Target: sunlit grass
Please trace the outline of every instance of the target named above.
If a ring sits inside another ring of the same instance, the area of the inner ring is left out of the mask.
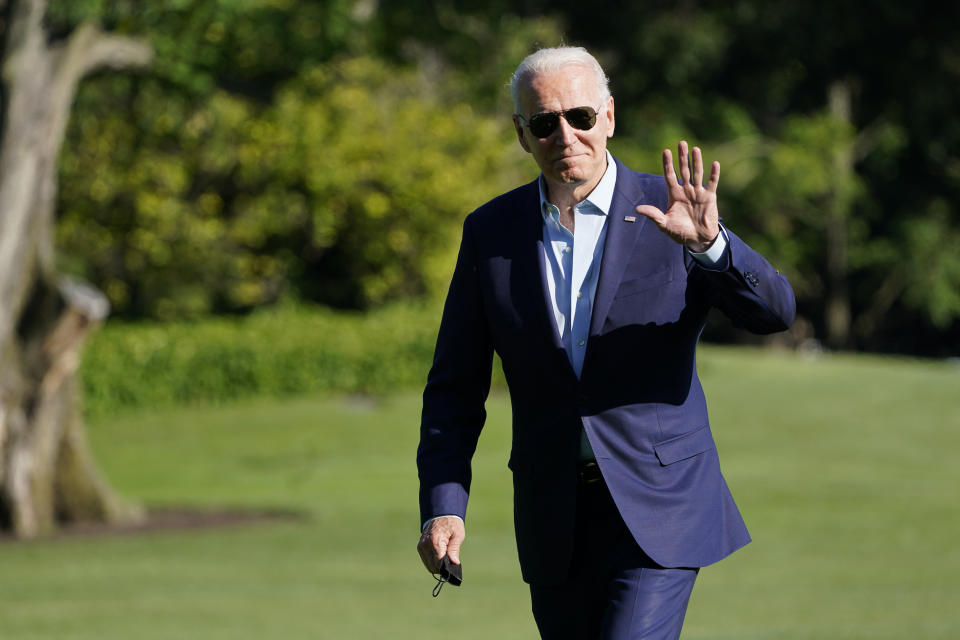
[[[449,638],[536,638],[525,585],[520,580],[512,531],[510,476],[505,466],[509,444],[509,400],[495,394],[488,404],[490,416],[478,450],[464,556],[465,585],[430,598],[433,582],[421,567],[414,548],[417,537],[415,452],[420,395],[410,391],[381,399],[310,397],[284,401],[259,400],[218,408],[171,409],[100,420],[90,426],[94,447],[108,476],[121,491],[154,506],[289,508],[306,514],[304,519],[209,530],[61,539],[23,544],[0,544],[0,639],[42,639]],[[702,350],[699,364],[725,473],[755,541],[725,561],[702,571],[687,618],[684,639],[853,638],[960,638],[960,547],[956,543],[960,522],[955,493],[960,484],[960,468],[951,458],[960,445],[960,370],[947,364],[843,355],[807,361],[793,355],[712,347]]]

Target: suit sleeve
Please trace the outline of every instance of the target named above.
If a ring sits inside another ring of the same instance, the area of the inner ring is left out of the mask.
[[[731,319],[735,326],[759,334],[766,334],[786,330],[791,326],[795,315],[795,295],[786,277],[771,266],[767,260],[727,228],[728,245],[725,258],[715,268],[708,268],[689,257],[690,276],[697,279],[703,286],[710,302]]]
[[[444,307],[434,358],[423,396],[423,405],[417,461],[420,484],[419,496],[421,527],[426,520],[441,515],[457,515],[464,519],[471,480],[471,462],[486,416],[485,403],[490,387],[493,348],[483,308],[471,220],[469,215],[465,224],[456,266]]]

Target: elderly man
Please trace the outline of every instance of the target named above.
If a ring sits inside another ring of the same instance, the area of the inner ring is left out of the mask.
[[[765,259],[719,223],[717,196],[720,168],[714,161],[705,182],[701,151],[679,142],[679,178],[669,149],[663,152],[664,178],[632,171],[609,154],[605,145],[614,132],[614,104],[603,69],[585,49],[565,47],[539,50],[524,60],[513,75],[514,124],[521,148],[531,154],[542,172],[538,179],[490,201],[466,217],[459,255],[445,306],[433,364],[424,394],[418,461],[422,533],[417,549],[428,570],[437,574],[444,559],[459,565],[473,455],[484,420],[494,350],[500,355],[513,404],[513,443],[508,464],[513,474],[516,541],[523,578],[529,583],[535,620],[544,639],[678,638],[698,568],[718,561],[750,540],[721,472],[695,362],[696,345],[710,308],[716,307],[738,325],[758,334],[784,330],[792,323],[796,304],[790,284]]]

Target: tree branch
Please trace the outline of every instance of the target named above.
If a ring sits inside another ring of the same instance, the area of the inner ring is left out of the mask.
[[[52,150],[55,158],[60,147],[79,81],[90,71],[103,66],[119,68],[141,67],[149,64],[154,56],[152,48],[144,41],[128,37],[106,34],[93,22],[87,21],[76,28],[64,45],[49,47],[53,62],[53,80],[49,95],[50,104],[49,139],[55,146]]]
[[[85,22],[77,28],[70,38],[66,52],[69,63],[78,75],[75,80],[100,67],[106,66],[117,69],[145,67],[152,62],[154,55],[153,48],[143,40],[104,33],[98,26],[91,22]]]
[[[87,21],[77,27],[71,35],[62,54],[57,74],[69,85],[75,86],[84,75],[100,67],[107,66],[117,69],[145,67],[152,62],[154,55],[153,48],[143,40],[122,36],[106,34],[95,23]]]

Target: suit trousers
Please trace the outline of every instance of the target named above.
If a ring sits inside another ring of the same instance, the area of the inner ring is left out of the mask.
[[[598,479],[589,483],[581,482],[578,489],[574,554],[568,579],[560,584],[530,584],[532,608],[542,640],[675,640],[679,638],[690,595],[698,572],[698,568],[663,568],[644,553],[627,528],[604,482]]]

